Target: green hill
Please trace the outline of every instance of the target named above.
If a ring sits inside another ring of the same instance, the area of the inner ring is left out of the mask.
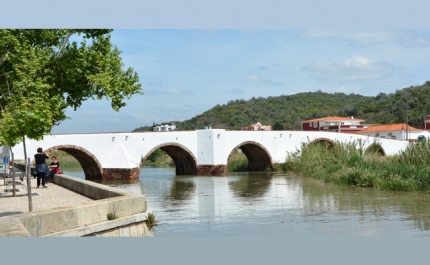
[[[401,123],[406,121],[406,114],[409,109],[409,125],[419,128],[423,126],[423,116],[430,113],[430,80],[425,83],[420,86],[413,86],[399,90],[391,94],[380,93],[376,96],[365,96],[354,94],[335,93],[331,94],[318,91],[264,98],[260,97],[247,100],[242,99],[229,102],[223,105],[218,105],[207,111],[188,120],[182,122],[172,121],[161,124],[176,124],[178,130],[188,130],[201,129],[205,126],[221,129],[239,130],[243,127],[248,126],[257,121],[265,125],[273,125],[274,129],[293,130],[301,130],[301,121],[328,116],[351,116],[366,119],[365,124]],[[152,126],[142,126],[133,131],[152,131]]]

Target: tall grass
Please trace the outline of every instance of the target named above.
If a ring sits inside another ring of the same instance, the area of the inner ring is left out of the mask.
[[[234,152],[229,159],[227,167],[227,171],[232,172],[241,172],[248,171],[248,160],[244,153],[238,152]]]
[[[175,166],[174,162],[170,156],[164,151],[160,149],[157,149],[149,155],[146,159],[142,161],[142,165],[147,166],[152,166],[169,167],[173,167]]]
[[[50,159],[47,159],[47,163],[49,164],[53,161],[51,159],[54,155],[60,163],[60,167],[64,170],[65,169],[78,169],[82,168],[78,160],[71,155],[63,151],[59,150],[55,151],[53,151],[49,152]]]
[[[333,146],[329,146],[322,144],[303,143],[300,151],[290,154],[285,164],[285,168],[301,175],[311,177],[325,181],[342,185],[352,185],[366,187],[374,187],[383,190],[410,191],[430,191],[430,143],[426,141],[415,143],[411,143],[406,150],[395,156],[381,156],[375,151],[365,152],[362,142],[356,141],[354,142],[335,142]]]

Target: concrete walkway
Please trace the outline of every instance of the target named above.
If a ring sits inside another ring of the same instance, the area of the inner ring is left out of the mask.
[[[53,183],[49,183],[45,186],[49,188],[36,188],[37,180],[31,177],[31,187],[33,211],[45,210],[59,207],[70,206],[94,200],[62,187]],[[5,192],[6,187],[2,178],[0,180],[0,217],[29,212],[29,203],[27,191],[21,184],[16,184],[16,189],[20,190],[16,193],[17,197],[11,197],[13,192]],[[12,190],[12,184],[9,184],[8,188]],[[24,183],[26,183],[26,178],[24,178]]]

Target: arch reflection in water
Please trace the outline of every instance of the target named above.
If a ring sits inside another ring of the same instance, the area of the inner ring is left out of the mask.
[[[173,201],[186,201],[191,199],[191,198],[194,194],[196,187],[196,186],[194,182],[191,177],[185,176],[175,176],[173,184],[171,188],[170,194],[166,200]]]
[[[273,173],[267,172],[250,172],[248,173],[229,173],[229,176],[234,176],[233,180],[229,182],[229,187],[233,192],[235,196],[244,198],[255,197],[259,197],[263,196],[268,190],[272,179]]]

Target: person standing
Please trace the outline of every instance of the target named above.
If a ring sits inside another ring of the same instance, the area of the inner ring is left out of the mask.
[[[48,166],[50,170],[49,177],[47,181],[48,182],[53,180],[53,176],[56,174],[60,174],[61,169],[60,168],[60,163],[54,155],[52,158],[52,161],[49,166]]]
[[[40,146],[37,150],[37,154],[34,155],[36,163],[37,179],[37,188],[41,187],[40,186],[40,180],[42,180],[42,184],[43,188],[47,188],[47,186],[45,184],[45,178],[48,170],[46,164],[46,159],[50,158],[47,152],[42,152],[43,150]]]

